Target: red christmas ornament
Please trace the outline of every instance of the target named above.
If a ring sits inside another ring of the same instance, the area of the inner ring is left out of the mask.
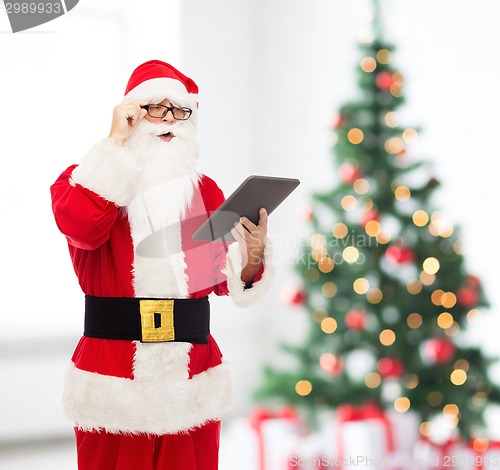
[[[298,420],[299,416],[296,409],[292,406],[288,405],[284,405],[279,411],[279,418],[285,419]]]
[[[345,121],[344,115],[340,114],[336,116],[333,122],[333,126],[335,129],[339,129],[340,128],[344,125]]]
[[[466,278],[466,283],[472,287],[474,287],[479,288],[479,287],[481,283],[480,279],[477,276],[473,275],[468,275]]]
[[[367,321],[366,313],[362,310],[357,309],[353,309],[346,313],[345,319],[345,323],[348,328],[356,330],[361,330],[365,329]]]
[[[307,206],[303,207],[301,207],[299,211],[299,215],[300,219],[308,221],[312,220],[314,216],[314,213],[310,206],[305,207]]]
[[[393,74],[387,71],[383,71],[379,73],[378,73],[376,77],[376,85],[380,90],[385,91],[389,91],[394,81],[393,78]]]
[[[478,303],[480,298],[478,290],[475,286],[466,285],[466,286],[460,288],[457,292],[457,300],[460,305],[466,308],[475,307]]]
[[[414,262],[416,258],[414,251],[411,248],[403,246],[395,245],[390,245],[385,252],[385,256],[388,261],[394,264],[402,264]]]
[[[454,345],[451,341],[446,338],[433,338],[426,341],[423,346],[423,353],[425,358],[432,364],[444,364],[449,362],[455,355],[456,350]]]
[[[363,173],[360,168],[356,166],[349,163],[343,163],[339,169],[339,175],[342,182],[347,185],[351,185],[359,178],[363,177]]]
[[[377,364],[377,369],[380,374],[384,378],[400,378],[403,374],[405,370],[402,362],[397,358],[381,358]]]
[[[320,358],[320,365],[322,370],[328,375],[332,376],[336,376],[340,375],[343,371],[343,361],[337,356],[333,354],[329,353],[323,353]]]
[[[307,292],[303,289],[294,289],[285,293],[284,298],[286,304],[295,306],[304,304],[307,298]]]
[[[373,221],[373,220],[378,221],[380,217],[380,215],[377,210],[373,209],[368,211],[364,212],[361,218],[360,224],[364,227],[368,222]]]

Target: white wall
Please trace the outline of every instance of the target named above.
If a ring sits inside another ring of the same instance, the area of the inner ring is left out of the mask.
[[[248,173],[299,176],[303,184],[271,218],[270,233],[281,242],[284,235],[300,238],[307,230],[298,215],[313,190],[330,186],[335,177],[329,151],[331,118],[342,103],[357,96],[354,69],[359,57],[355,44],[360,33],[366,30],[363,0],[183,0],[180,9],[176,0],[118,1],[85,0],[66,16],[26,33],[0,34],[0,130],[0,152],[5,166],[1,174],[3,270],[0,340],[29,338],[33,336],[78,336],[82,326],[82,300],[63,240],[52,221],[48,188],[60,171],[80,158],[92,144],[108,132],[112,105],[120,100],[130,71],[141,62],[155,57],[175,63],[200,85],[200,132],[203,170],[216,179],[228,195]],[[467,265],[484,280],[492,306],[491,332],[498,328],[496,311],[500,298],[494,283],[500,259],[496,245],[496,140],[500,94],[496,85],[499,70],[497,21],[500,4],[486,0],[471,2],[451,0],[408,2],[383,0],[399,50],[395,59],[407,77],[405,123],[422,127],[424,132],[413,150],[416,159],[427,158],[434,160],[436,177],[443,183],[436,202],[462,229]],[[283,306],[280,291],[294,283],[291,265],[280,263],[275,287],[259,306],[244,311],[234,308],[228,299],[214,299],[214,332],[234,370],[238,397],[233,414],[243,413],[249,406],[249,393],[258,380],[262,362],[275,356],[280,340],[301,338],[304,324],[303,312]],[[72,101],[79,109],[69,118],[58,113],[59,103]],[[15,105],[21,101],[33,103],[34,111],[25,117]],[[297,249],[290,243],[281,243],[277,251],[284,257]],[[493,333],[483,335],[487,349],[498,351]],[[151,23],[165,25],[165,32],[152,34]],[[0,30],[7,31],[6,17],[0,14]],[[314,112],[317,119],[305,117]]]
[[[63,417],[61,408],[62,384],[67,362],[83,328],[83,297],[72,267],[64,237],[58,231],[51,212],[49,187],[63,170],[73,163],[77,163],[93,144],[108,134],[113,106],[121,101],[129,75],[141,62],[157,57],[176,63],[180,61],[179,9],[177,0],[150,1],[118,0],[85,0],[65,16],[34,29],[15,34],[9,33],[6,13],[0,10],[0,150],[2,169],[0,173],[2,270],[0,293],[3,300],[0,309],[0,442],[23,438],[31,439],[72,432],[71,424]],[[158,18],[171,23],[167,32],[153,27]],[[150,15],[153,5],[157,15]]]

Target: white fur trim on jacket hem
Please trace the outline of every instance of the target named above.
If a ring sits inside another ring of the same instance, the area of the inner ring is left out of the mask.
[[[242,259],[238,243],[233,243],[229,246],[226,265],[224,272],[227,277],[227,283],[229,294],[235,304],[240,307],[246,307],[250,306],[259,300],[269,289],[272,283],[274,276],[274,269],[271,245],[269,238],[265,239],[264,261],[264,271],[260,280],[253,283],[251,288],[246,289],[244,283],[241,279]]]
[[[174,434],[198,427],[210,421],[219,420],[232,404],[232,389],[229,366],[223,363],[194,376],[191,380],[178,378],[167,380],[133,380],[125,378],[106,376],[77,369],[72,362],[68,369],[66,379],[66,389],[63,401],[65,415],[82,431],[104,431],[112,433],[161,435],[166,434]]]
[[[119,206],[125,206],[129,203],[133,196],[133,186],[139,173],[142,169],[140,163],[129,153],[127,149],[116,145],[111,138],[106,138],[96,144],[82,160],[82,162],[73,170],[71,178],[72,184],[79,184],[95,193]]]

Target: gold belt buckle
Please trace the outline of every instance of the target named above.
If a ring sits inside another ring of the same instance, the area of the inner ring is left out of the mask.
[[[142,342],[157,342],[174,341],[175,337],[174,322],[174,299],[140,299],[140,306]]]

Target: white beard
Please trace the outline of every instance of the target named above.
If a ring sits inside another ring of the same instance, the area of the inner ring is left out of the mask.
[[[186,213],[192,198],[194,188],[200,177],[197,167],[197,161],[199,157],[199,149],[197,141],[194,122],[189,121],[181,121],[172,125],[160,124],[154,124],[144,119],[139,124],[131,138],[123,144],[141,163],[144,168],[134,187],[134,197],[127,209],[129,221],[135,231],[139,230],[138,236],[146,236],[160,229],[178,222],[180,218]],[[171,131],[174,137],[170,142],[164,142],[155,136]]]
[[[180,177],[190,174],[197,173],[197,161],[199,157],[199,150],[194,122],[189,121],[179,121],[172,125],[164,124],[155,124],[143,119],[138,125],[130,139],[126,141],[124,145],[144,166],[144,170],[137,184],[137,194],[165,181],[176,177]],[[171,131],[175,137],[169,142],[162,141],[157,136]]]
[[[188,297],[186,266],[182,249],[180,224],[190,205],[200,176],[196,164],[199,152],[195,132],[195,124],[188,121],[178,122],[171,126],[162,124],[156,125],[142,119],[132,137],[124,144],[144,168],[135,185],[134,192],[135,196],[126,208],[134,247],[134,287],[136,296],[151,297]],[[170,132],[175,136],[170,142],[165,142],[155,136]]]

